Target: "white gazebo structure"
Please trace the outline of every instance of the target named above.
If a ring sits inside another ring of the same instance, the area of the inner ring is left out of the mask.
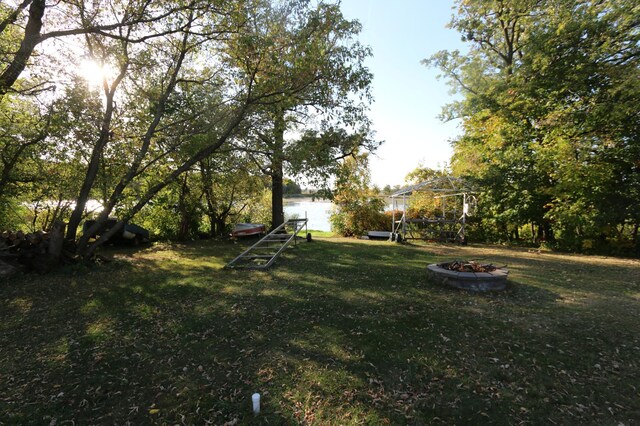
[[[465,228],[466,220],[476,206],[476,199],[472,191],[462,179],[450,176],[442,176],[403,188],[391,194],[392,207],[393,211],[392,220],[392,239],[401,240],[420,239],[437,241],[466,243]],[[440,213],[434,217],[407,217],[407,211],[411,204],[411,197],[417,193],[432,193],[433,198],[439,200]]]

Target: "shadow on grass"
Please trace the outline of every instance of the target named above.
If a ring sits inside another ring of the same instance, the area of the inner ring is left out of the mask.
[[[594,311],[580,304],[564,304],[568,296],[534,273],[502,294],[480,295],[443,288],[426,280],[425,267],[440,255],[434,250],[378,243],[337,240],[302,243],[279,260],[276,268],[268,271],[228,271],[220,268],[244,246],[207,242],[149,250],[92,270],[64,271],[45,278],[27,275],[21,283],[0,287],[0,396],[0,418],[16,423],[74,420],[80,423],[226,423],[365,423],[421,424],[439,422],[479,422],[488,416],[497,424],[550,419],[556,422],[628,419],[638,412],[638,401],[618,394],[638,382],[637,361],[633,354],[638,337],[636,324],[620,329],[621,313],[609,310],[610,322],[600,322],[606,306]],[[257,390],[263,394],[263,414],[256,419],[250,413],[250,395]],[[624,410],[605,404],[615,398]]]

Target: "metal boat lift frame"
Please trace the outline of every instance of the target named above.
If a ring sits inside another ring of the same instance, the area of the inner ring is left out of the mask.
[[[292,242],[296,245],[299,232],[304,228],[306,236],[308,235],[307,228],[308,218],[302,219],[289,219],[277,227],[257,242],[227,264],[224,268],[247,269],[265,269],[269,268]]]
[[[452,242],[466,242],[465,228],[467,217],[470,211],[470,205],[476,202],[474,193],[462,179],[450,176],[442,176],[403,188],[391,194],[392,206],[392,231],[391,238],[396,240],[429,239]],[[442,218],[429,218],[411,219],[407,218],[407,209],[410,198],[415,192],[434,192],[434,198],[442,200]],[[458,217],[457,203],[453,202],[453,211],[448,211],[446,200],[450,197],[462,197],[462,214]],[[437,229],[431,231],[431,235],[418,229],[420,224]],[[396,213],[399,209],[400,200],[402,204],[401,216],[397,218]]]

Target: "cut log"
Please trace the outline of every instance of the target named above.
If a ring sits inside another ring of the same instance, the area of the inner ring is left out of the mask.
[[[53,226],[51,233],[45,233],[41,231],[26,234],[21,231],[5,231],[0,234],[0,261],[4,264],[0,267],[2,276],[6,276],[14,274],[22,265],[28,270],[34,270],[41,273],[45,273],[49,272],[60,264],[66,257],[63,250],[65,241],[64,236],[65,224],[62,222],[56,222]]]

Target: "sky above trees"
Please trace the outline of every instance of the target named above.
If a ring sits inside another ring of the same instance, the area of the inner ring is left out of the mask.
[[[453,99],[444,80],[436,79],[440,71],[421,65],[421,60],[440,50],[466,49],[458,33],[446,27],[452,15],[452,1],[403,0],[391,3],[374,0],[343,0],[341,9],[347,18],[359,20],[364,25],[359,40],[373,49],[373,56],[366,62],[374,75],[373,86],[374,103],[370,115],[378,138],[385,141],[370,162],[372,182],[379,186],[403,184],[406,175],[420,165],[432,168],[440,168],[449,161],[452,151],[448,141],[459,133],[457,121],[444,123],[437,118],[442,107]]]

